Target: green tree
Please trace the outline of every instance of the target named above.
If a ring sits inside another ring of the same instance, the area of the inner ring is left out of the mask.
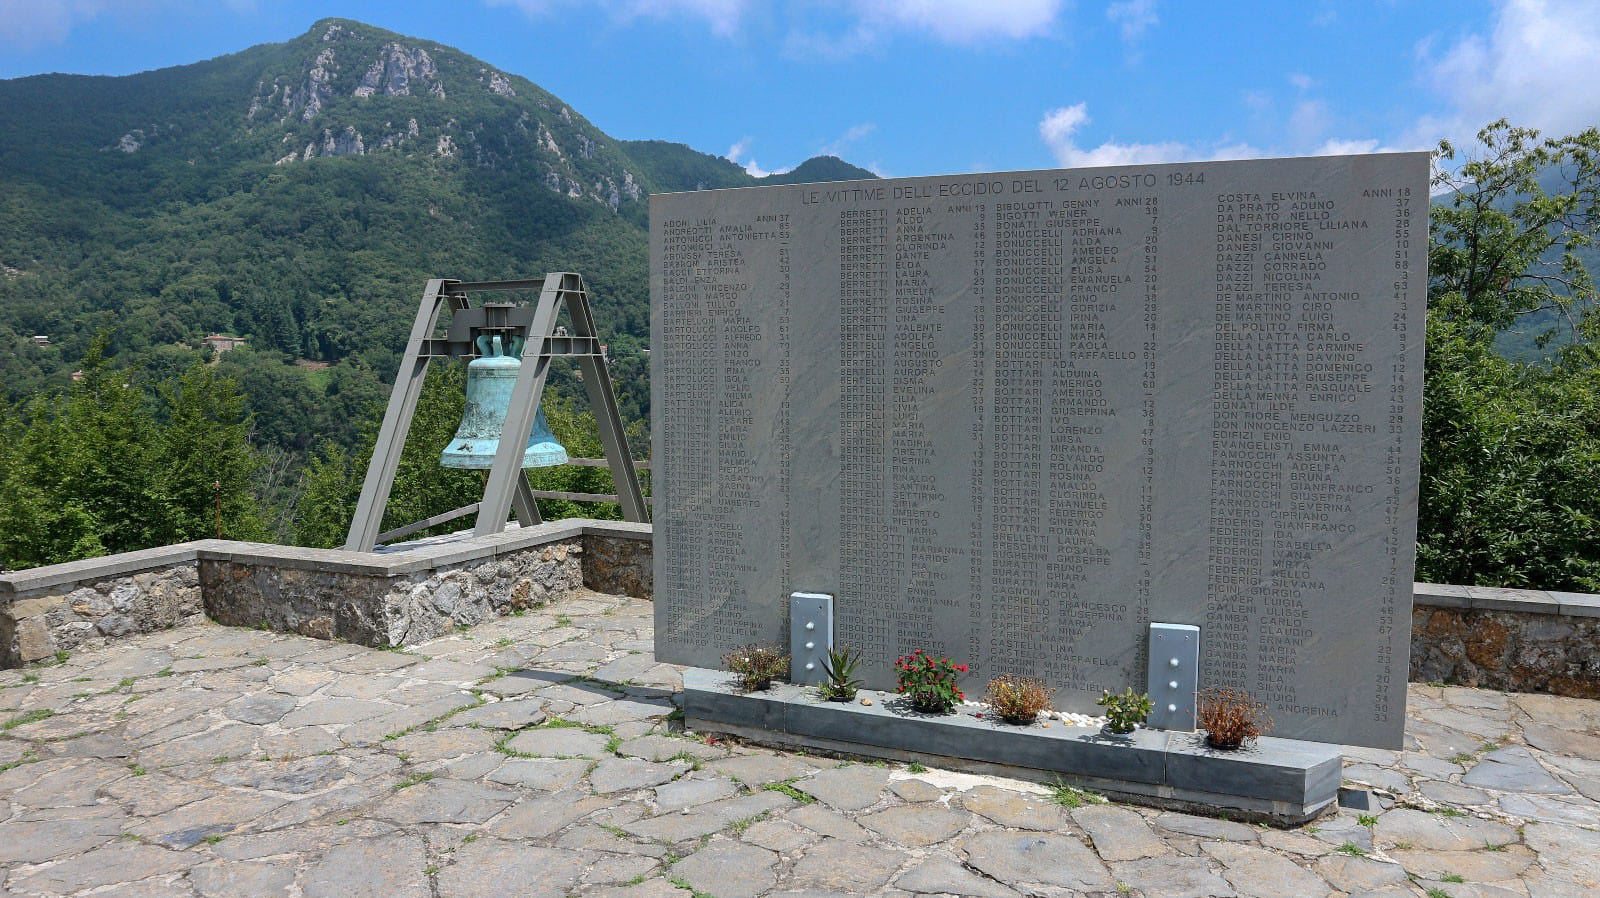
[[[175,379],[157,385],[153,396],[141,388],[135,372],[112,366],[103,354],[108,340],[103,335],[92,344],[83,364],[83,377],[66,389],[39,396],[22,408],[0,406],[0,567],[21,568],[162,545],[211,535],[215,532],[216,486],[220,482],[224,535],[244,539],[260,538],[264,533],[250,485],[257,458],[249,443],[243,396],[234,381],[199,363]]]
[[[206,365],[196,364],[176,379],[158,387],[167,415],[156,450],[159,475],[177,541],[215,536],[219,527],[224,538],[259,541],[266,534],[251,487],[258,460],[248,441],[250,420],[245,411],[245,399],[237,383]]]
[[[1440,171],[1434,184],[1451,192],[1433,207],[1418,543],[1418,577],[1439,582],[1600,591],[1600,453],[1600,355],[1595,338],[1600,319],[1593,311],[1594,283],[1575,253],[1593,242],[1600,218],[1600,133],[1593,129],[1565,138],[1540,140],[1538,133],[1499,121],[1480,131],[1478,150],[1455,172]],[[1554,309],[1573,339],[1548,361],[1530,364],[1508,360],[1494,352],[1494,338],[1525,315]],[[1446,163],[1455,158],[1455,148],[1442,142],[1438,158]],[[1559,187],[1551,193],[1542,187],[1559,177]]]
[[[1474,330],[1473,339],[1512,326],[1520,316],[1554,310],[1577,338],[1593,340],[1595,322],[1583,323],[1583,312],[1596,300],[1595,282],[1577,252],[1593,244],[1600,221],[1600,129],[1591,128],[1577,135],[1540,140],[1537,130],[1511,127],[1503,118],[1478,132],[1479,147],[1454,171],[1446,167],[1458,154],[1449,140],[1440,142],[1434,188],[1449,195],[1431,208],[1430,315]],[[1548,193],[1542,182],[1555,184],[1557,190]]]

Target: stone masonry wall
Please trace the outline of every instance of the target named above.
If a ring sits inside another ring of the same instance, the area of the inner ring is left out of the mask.
[[[1520,692],[1539,692],[1593,699],[1600,698],[1600,617],[1498,610],[1430,607],[1414,605],[1410,679],[1419,682],[1438,682]]]
[[[398,646],[434,638],[460,626],[470,626],[490,617],[540,605],[583,586],[581,541],[573,539],[408,575],[390,577],[328,568],[310,569],[249,561],[201,559],[199,567],[206,614],[219,623],[266,628],[326,639],[336,638],[371,646]]]
[[[0,668],[17,666],[51,658],[58,652],[103,645],[118,638],[197,622],[203,618],[201,592],[193,561],[125,575],[70,583],[19,593],[6,605],[0,605]]]
[[[653,566],[652,543],[648,538],[619,537],[591,534],[584,537],[583,576],[585,586],[599,592],[648,599],[653,597]]]

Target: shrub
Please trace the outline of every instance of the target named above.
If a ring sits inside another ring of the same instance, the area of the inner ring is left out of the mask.
[[[1039,713],[1050,709],[1054,690],[1035,677],[1004,675],[990,680],[987,688],[986,701],[994,713],[1007,723],[1016,724],[1026,724],[1034,722]]]
[[[1272,727],[1272,719],[1265,714],[1265,706],[1252,698],[1248,692],[1229,688],[1209,687],[1201,693],[1197,721],[1199,728],[1207,732],[1206,743],[1213,748],[1228,750],[1240,748],[1247,740],[1252,740],[1270,731]]]
[[[967,673],[968,667],[964,664],[952,664],[948,658],[936,658],[917,648],[912,654],[898,658],[895,665],[897,673],[898,692],[907,696],[913,709],[925,713],[948,714],[965,698],[958,686],[957,673]]]
[[[842,702],[854,700],[862,683],[853,676],[861,659],[860,653],[847,646],[837,649],[830,649],[823,663],[823,671],[826,679],[818,689],[825,700]]]
[[[1105,691],[1096,704],[1105,708],[1109,731],[1116,734],[1125,734],[1133,732],[1136,727],[1147,720],[1153,706],[1148,693],[1136,693],[1129,686],[1123,694],[1118,695]]]
[[[724,666],[738,676],[739,686],[745,691],[762,691],[770,688],[774,680],[788,676],[790,657],[778,646],[767,644],[752,644],[737,648],[723,657]]]

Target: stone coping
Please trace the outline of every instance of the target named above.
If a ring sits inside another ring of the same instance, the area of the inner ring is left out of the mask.
[[[1126,736],[1108,736],[1098,728],[1071,726],[1015,726],[977,717],[968,710],[945,716],[916,714],[901,707],[897,698],[874,692],[875,704],[822,701],[808,688],[783,683],[760,693],[740,693],[728,672],[689,667],[683,673],[685,722],[691,729],[729,732],[751,740],[902,760],[925,760],[946,767],[978,763],[985,772],[999,771],[1033,780],[1062,779],[1138,803],[1231,814],[1281,825],[1303,823],[1330,808],[1337,799],[1343,765],[1340,746],[1264,736],[1240,752],[1206,748],[1201,734],[1141,729]]]
[[[1422,583],[1414,583],[1414,605],[1442,608],[1494,611],[1505,611],[1533,614],[1552,614],[1577,617],[1600,617],[1600,595],[1581,593],[1527,589]]]
[[[380,577],[394,577],[446,566],[478,561],[548,543],[591,536],[649,540],[650,524],[575,518],[551,522],[527,528],[513,528],[492,536],[474,537],[466,533],[457,538],[423,541],[410,548],[405,545],[391,547],[385,552],[358,552],[210,539],[0,574],[0,606],[8,603],[16,595],[72,583],[103,579],[205,560],[269,564],[276,567],[307,569]]]

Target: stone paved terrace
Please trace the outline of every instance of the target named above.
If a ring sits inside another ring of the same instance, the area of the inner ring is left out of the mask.
[[[1100,802],[1030,784],[895,765],[854,764],[705,740],[682,732],[671,715],[678,670],[653,661],[649,602],[587,592],[400,652],[210,625],[183,627],[72,656],[57,666],[0,672],[0,895],[225,896],[619,896],[623,898],[852,894],[1243,896],[1400,895],[1590,897],[1600,881],[1600,701],[1413,685],[1406,751],[1351,750],[1346,777],[1383,790],[1369,817],[1347,808],[1303,828],[1284,830]]]

